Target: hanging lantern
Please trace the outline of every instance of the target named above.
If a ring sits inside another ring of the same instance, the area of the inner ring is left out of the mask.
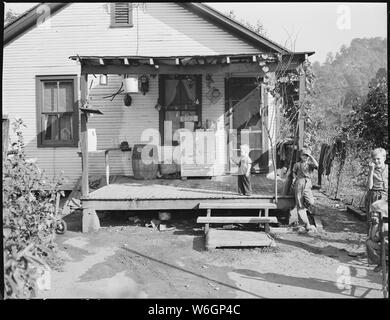
[[[138,76],[136,75],[126,75],[124,79],[124,89],[126,93],[139,93]]]

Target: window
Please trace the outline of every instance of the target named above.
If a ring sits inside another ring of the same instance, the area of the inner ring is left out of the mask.
[[[111,3],[111,27],[132,27],[133,25],[132,10],[132,3],[126,2],[113,2],[115,3]]]
[[[77,76],[36,76],[37,102],[37,117],[38,147],[77,147],[78,143],[78,98]]]
[[[160,79],[160,97],[163,109],[160,113],[160,130],[162,133],[162,138],[165,131],[162,124],[167,121],[170,121],[172,128],[172,137],[174,137],[174,133],[181,128],[185,128],[192,131],[201,126],[201,76],[193,75],[162,75]],[[174,138],[173,145],[177,145],[177,141]]]

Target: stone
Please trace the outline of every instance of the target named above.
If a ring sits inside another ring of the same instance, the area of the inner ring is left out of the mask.
[[[100,229],[100,222],[95,210],[87,208],[85,208],[84,210],[83,208],[82,225],[82,231],[83,233],[96,231]]]

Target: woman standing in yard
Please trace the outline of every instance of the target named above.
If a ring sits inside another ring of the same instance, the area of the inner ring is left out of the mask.
[[[378,200],[387,200],[388,198],[387,191],[388,193],[388,167],[385,163],[386,155],[386,150],[382,148],[377,148],[371,151],[371,160],[372,160],[369,164],[369,171],[367,185],[368,190],[365,203],[367,218],[367,231],[368,233],[371,217],[370,212],[370,208],[371,204]]]
[[[294,164],[293,171],[293,178],[294,192],[296,204],[297,211],[299,216],[305,225],[306,231],[315,231],[315,227],[310,225],[307,215],[306,209],[314,204],[314,198],[311,189],[312,188],[311,177],[313,171],[318,168],[318,163],[311,154],[309,149],[303,148],[300,153],[301,161]]]

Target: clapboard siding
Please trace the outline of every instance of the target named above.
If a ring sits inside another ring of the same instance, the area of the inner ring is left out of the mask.
[[[62,171],[68,179],[65,189],[71,189],[81,174],[81,160],[77,153],[78,148],[37,148],[35,76],[40,75],[53,75],[80,74],[80,65],[68,58],[73,55],[107,55],[112,56],[123,55],[158,56],[259,53],[258,49],[241,40],[174,3],[147,3],[145,8],[134,9],[134,28],[110,28],[109,4],[105,3],[71,3],[50,18],[41,26],[33,28],[4,46],[3,81],[3,114],[9,114],[11,120],[22,116],[27,126],[24,133],[28,157],[38,158],[38,164],[50,175],[57,174]],[[118,96],[113,101],[101,99],[103,95],[115,92],[120,87],[121,77],[111,74],[108,86],[97,86],[96,79],[90,96],[105,115],[92,117],[89,122],[90,127],[96,128],[98,139],[98,149],[111,147],[126,139],[131,145],[140,141],[140,133],[146,128],[158,128],[158,112],[154,109],[158,95],[158,77],[150,79],[150,90],[145,96],[141,94],[133,95],[132,107],[123,106],[123,96]],[[204,105],[203,118],[215,120],[223,127],[223,89],[223,75],[214,75],[214,86],[220,88],[222,99],[212,106],[204,95],[202,100]],[[132,153],[112,152],[111,157],[111,173],[116,174],[132,174],[130,161]],[[104,163],[103,154],[91,155],[90,174],[104,174]],[[223,172],[223,165],[218,162],[215,167],[218,172]],[[224,150],[225,146],[221,140],[218,145],[218,150]],[[203,75],[203,95],[207,92]]]
[[[127,141],[130,145],[146,142],[141,140],[141,135],[144,130],[152,128],[158,131],[158,112],[155,108],[158,96],[158,77],[149,79],[149,91],[146,95],[140,94],[132,94],[132,106],[126,107],[123,102],[124,95],[118,95],[113,101],[102,97],[112,94],[118,90],[122,82],[122,77],[117,75],[108,75],[108,85],[104,86],[97,84],[99,79],[89,75],[89,80],[93,82],[90,94],[93,105],[103,112],[103,116],[95,116],[89,119],[89,128],[95,128],[98,142],[97,147],[99,150],[118,146],[123,141]],[[132,175],[131,162],[131,152],[114,151],[110,153],[110,157],[111,173],[118,174]],[[90,164],[90,172],[97,175],[104,173],[104,155],[100,154],[92,154]]]

